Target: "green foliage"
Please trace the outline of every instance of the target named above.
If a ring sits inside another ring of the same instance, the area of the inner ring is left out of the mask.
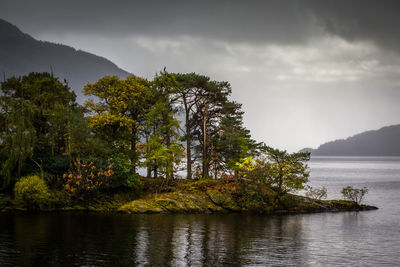
[[[8,156],[2,165],[2,173],[4,178],[3,187],[8,186],[11,180],[12,172],[16,167],[17,171],[17,176],[20,177],[23,165],[27,159],[32,157],[36,142],[36,130],[33,125],[34,112],[31,104],[27,103],[23,98],[9,100],[7,104],[3,102],[5,97],[2,97],[2,103],[3,109],[7,109],[8,115],[5,122],[7,129],[5,129],[2,135],[3,142],[2,153]]]
[[[309,172],[307,171],[308,167],[305,163],[310,157],[309,153],[294,153],[290,154],[285,151],[282,151],[268,147],[264,147],[265,153],[255,158],[250,157],[242,160],[237,165],[240,177],[251,179],[257,182],[261,187],[266,186],[272,188],[276,193],[276,199],[279,201],[282,196],[289,192],[295,191],[304,188],[304,184],[308,182]]]
[[[241,111],[241,104],[234,102],[227,101],[224,105],[221,121],[219,125],[218,130],[211,140],[211,160],[210,164],[215,174],[213,175],[216,177],[218,173],[224,174],[230,170],[235,170],[236,163],[242,159],[256,154],[259,145],[253,140],[251,138],[249,130],[243,126],[243,111]]]
[[[139,132],[143,125],[144,117],[151,104],[152,95],[153,93],[150,87],[150,82],[140,77],[132,76],[122,80],[115,76],[105,76],[95,83],[89,83],[84,87],[83,92],[87,95],[92,95],[98,98],[98,102],[89,99],[85,104],[91,113],[89,120],[89,125],[95,132],[100,137],[104,140],[108,140],[113,145],[116,150],[122,151],[130,156],[132,163],[136,166],[139,160],[139,156],[136,150],[136,144],[139,139]]]
[[[162,174],[171,179],[175,170],[175,166],[179,164],[183,155],[183,147],[178,143],[179,139],[178,129],[179,127],[179,121],[174,118],[175,112],[170,107],[168,103],[160,99],[150,110],[148,114],[146,114],[146,128],[148,135],[147,140],[142,147],[144,158],[142,165],[153,169],[154,171]],[[158,176],[156,172],[154,176]]]
[[[115,155],[108,161],[113,173],[112,177],[110,177],[111,181],[109,182],[111,187],[121,187],[119,186],[128,187],[134,189],[138,189],[141,185],[140,181],[139,176],[135,171],[135,169],[126,155],[120,153]]]
[[[37,176],[28,176],[22,178],[16,183],[14,188],[15,200],[22,203],[26,206],[28,210],[36,210],[41,208],[45,204],[49,201],[50,195],[48,188],[44,180]]]
[[[12,199],[9,195],[0,193],[0,210],[6,209],[5,210],[10,208],[11,205],[12,207]]]
[[[147,168],[148,177],[161,178],[160,190],[168,190],[176,181],[177,172],[182,170],[182,160],[186,153],[187,178],[218,178],[230,176],[231,180],[224,178],[224,186],[211,194],[218,198],[226,190],[233,202],[255,207],[259,201],[270,203],[272,192],[278,201],[289,192],[303,188],[308,179],[307,164],[309,153],[289,153],[268,147],[263,147],[251,139],[250,132],[243,125],[243,113],[241,105],[229,99],[232,91],[229,82],[212,81],[209,77],[194,73],[182,74],[162,71],[151,81],[135,76],[124,79],[107,76],[85,86],[83,92],[97,99],[87,101],[84,109],[75,102],[75,95],[70,89],[48,73],[32,73],[26,76],[10,79],[1,83],[0,102],[0,179],[4,189],[9,189],[20,176],[38,172],[52,188],[63,188],[66,203],[71,196],[74,201],[100,197],[99,193],[123,191],[133,193],[143,189],[136,170],[139,166]],[[177,120],[184,115],[184,123]]]
[[[362,202],[364,195],[368,193],[368,189],[365,187],[358,189],[359,188],[354,188],[351,186],[347,186],[342,189],[341,194],[343,195],[344,199],[350,200],[351,201],[358,205]]]
[[[64,162],[64,166],[68,166],[69,156],[74,152],[71,148],[73,137],[71,133],[74,127],[71,117],[77,107],[75,100],[76,96],[70,89],[48,73],[32,73],[18,78],[14,77],[1,83],[0,109],[1,113],[0,120],[0,153],[6,158],[1,167],[1,172],[3,179],[2,184],[3,188],[9,187],[17,178],[27,173],[44,170],[53,174],[61,174],[52,168],[53,160],[59,161],[61,158]],[[46,162],[45,166],[41,162]]]

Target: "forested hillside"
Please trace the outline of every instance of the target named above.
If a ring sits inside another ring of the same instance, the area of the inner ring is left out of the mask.
[[[81,90],[86,83],[96,81],[100,78],[107,75],[115,75],[124,78],[131,74],[119,68],[112,62],[102,57],[98,56],[64,45],[41,41],[36,40],[29,35],[22,32],[15,26],[0,18],[0,65],[1,79],[16,76],[25,75],[31,72],[51,72],[62,81],[66,79],[69,85],[77,94],[78,100],[82,97]]]
[[[301,151],[310,151],[312,155],[331,156],[400,156],[400,125],[394,125],[392,126],[384,127],[378,130],[367,131],[347,138],[333,141],[323,144],[317,149],[312,149],[306,148]]]

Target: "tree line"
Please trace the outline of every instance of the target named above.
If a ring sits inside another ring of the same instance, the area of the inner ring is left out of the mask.
[[[87,83],[82,92],[89,98],[83,105],[77,104],[75,95],[66,82],[62,83],[50,73],[33,73],[23,76],[10,78],[0,83],[0,192],[11,193],[14,188],[15,199],[27,203],[28,209],[52,201],[48,198],[60,196],[57,192],[66,192],[68,196],[82,202],[104,189],[118,190],[127,189],[139,196],[142,192],[139,172],[144,171],[146,177],[168,182],[176,178],[197,179],[224,179],[226,187],[231,185],[236,194],[240,191],[240,196],[264,201],[272,196],[277,207],[282,206],[281,199],[290,192],[306,188],[308,197],[320,199],[327,196],[326,188],[304,187],[309,177],[307,162],[310,158],[310,153],[290,153],[269,147],[252,139],[249,130],[244,127],[242,105],[231,100],[232,89],[228,82],[213,81],[209,77],[193,73],[169,73],[164,70],[156,75],[152,81],[134,75],[123,79],[114,76],[106,76],[93,83]],[[347,187],[342,190],[343,197],[359,205],[368,190]],[[48,186],[55,190],[49,191]]]
[[[112,169],[114,178],[112,186],[126,186],[137,178],[139,168],[146,169],[146,177],[173,179],[185,172],[184,178],[220,178],[225,175],[234,175],[238,173],[237,164],[241,159],[256,155],[264,145],[253,140],[248,129],[243,126],[243,112],[240,104],[230,99],[232,91],[229,82],[212,81],[209,77],[193,73],[169,73],[162,70],[151,81],[134,75],[123,79],[113,76],[106,76],[93,83],[88,83],[83,89],[83,93],[90,99],[82,106],[76,102],[76,96],[67,83],[63,83],[48,73],[31,73],[25,76],[11,78],[1,83],[0,108],[0,177],[1,187],[5,190],[10,189],[21,176],[37,173],[46,179],[47,183],[56,186],[63,184],[62,176],[77,168],[77,160],[90,162],[99,170]]]

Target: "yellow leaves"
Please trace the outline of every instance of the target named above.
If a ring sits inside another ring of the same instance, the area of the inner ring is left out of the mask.
[[[108,111],[102,113],[93,115],[89,119],[89,127],[93,129],[99,129],[104,128],[108,126],[116,125],[122,128],[130,129],[135,126],[137,122],[133,119],[125,116],[122,115],[124,114],[116,113],[112,113]]]
[[[97,81],[96,83],[89,83],[84,87],[83,92],[87,95],[93,95],[100,99],[100,102],[96,103],[92,100],[86,101],[85,106],[91,111],[92,115],[89,118],[89,127],[95,130],[100,130],[103,128],[110,126],[122,128],[125,130],[129,131],[138,124],[135,117],[140,116],[131,114],[143,114],[144,106],[152,94],[149,81],[140,77],[132,76],[122,80],[115,76],[105,76]]]

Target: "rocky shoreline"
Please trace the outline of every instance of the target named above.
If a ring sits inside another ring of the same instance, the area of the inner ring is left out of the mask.
[[[305,213],[328,212],[353,211],[362,211],[379,209],[377,207],[366,205],[358,205],[353,202],[345,200],[318,200],[292,194],[285,194],[278,204],[272,197],[268,198],[268,192],[263,200],[257,199],[250,195],[245,198],[229,189],[222,190],[217,186],[185,186],[176,188],[176,191],[159,194],[150,194],[143,198],[135,200],[125,204],[118,208],[118,212],[131,213],[202,213],[225,212],[252,212],[273,214],[274,213]]]
[[[103,195],[98,198],[94,198],[84,202],[74,201],[70,199],[54,198],[53,202],[42,208],[38,211],[80,211],[103,212],[137,213],[213,213],[246,212],[272,214],[299,213],[334,212],[349,211],[364,211],[377,209],[377,207],[366,205],[358,205],[353,202],[345,200],[319,200],[293,194],[286,194],[277,202],[274,191],[266,190],[261,194],[253,190],[249,190],[246,185],[239,186],[234,182],[229,182],[218,180],[197,180],[199,181],[181,182],[167,187],[162,190],[153,190],[154,184],[149,184],[146,194],[139,198],[121,194]],[[7,200],[3,199],[0,203],[0,211],[25,211],[26,209],[19,204],[14,202],[10,198]]]

